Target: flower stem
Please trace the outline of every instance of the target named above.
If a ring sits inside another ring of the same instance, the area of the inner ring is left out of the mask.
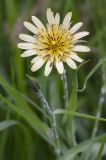
[[[54,140],[54,146],[56,154],[59,160],[62,160],[60,147],[59,134],[58,136],[57,126],[55,114],[53,112],[48,103],[44,97],[41,91],[40,92],[40,97],[39,97],[44,108],[49,115],[50,117],[50,122],[52,129]]]
[[[58,160],[62,160],[61,152],[60,148],[60,144],[59,137],[57,130],[57,126],[55,114],[53,113],[52,117],[50,118],[52,119],[51,123],[54,136],[54,138],[55,144],[54,142],[55,146],[55,152],[58,158]]]
[[[64,72],[61,76],[62,83],[63,87],[64,94],[63,98],[64,96],[64,107],[66,108],[67,107],[68,99],[68,86],[67,81],[66,70],[64,70]]]

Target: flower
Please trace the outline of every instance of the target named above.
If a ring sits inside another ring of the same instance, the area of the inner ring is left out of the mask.
[[[50,8],[48,9],[47,10],[47,19],[48,23],[46,28],[43,24],[37,17],[33,16],[32,17],[32,21],[34,24],[24,21],[24,25],[27,29],[33,33],[33,36],[32,36],[25,34],[20,34],[19,37],[22,40],[26,42],[18,43],[17,47],[26,50],[20,55],[23,57],[36,56],[32,59],[31,64],[32,62],[32,66],[31,68],[32,72],[36,71],[40,68],[46,63],[44,74],[47,76],[49,75],[54,65],[55,67],[56,65],[57,71],[62,75],[64,71],[64,67],[63,62],[66,62],[72,69],[76,69],[77,67],[76,63],[74,61],[80,62],[80,64],[83,60],[78,56],[76,52],[89,52],[90,48],[84,45],[76,44],[84,41],[78,39],[85,37],[90,33],[86,31],[76,33],[76,32],[83,24],[84,23],[80,22],[76,24],[72,27],[70,27],[71,23],[72,12],[68,12],[65,17],[61,25],[60,22],[60,17],[59,13],[56,13],[54,17],[54,15]]]

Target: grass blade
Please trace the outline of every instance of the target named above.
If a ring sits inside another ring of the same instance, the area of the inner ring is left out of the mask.
[[[8,128],[17,124],[18,124],[18,122],[14,120],[5,120],[1,122],[0,123],[0,132],[6,129],[7,128]]]
[[[26,110],[24,111],[32,112],[31,108],[28,106],[26,102],[20,94],[20,92],[13,87],[0,75],[0,82],[1,86],[2,86],[9,96],[11,96],[19,107],[23,106],[22,107]]]
[[[72,92],[70,97],[69,102],[67,109],[73,111],[77,110],[76,109],[77,103],[77,92],[78,86],[77,75],[77,71],[74,76],[73,81]]]
[[[100,146],[99,152],[98,150],[97,160],[101,160],[102,156],[102,153],[104,148],[104,144],[103,142]]]
[[[86,151],[87,148],[88,150],[89,145],[93,145],[94,143],[101,142],[106,142],[106,134],[102,134],[104,135],[101,135],[92,139],[87,140],[81,143],[74,147],[70,150],[65,153],[64,159],[67,160],[71,160],[72,159],[79,153]]]
[[[74,116],[88,119],[93,120],[97,120],[101,121],[106,122],[106,119],[105,118],[101,118],[93,116],[86,114],[72,111],[68,111],[63,109],[56,109],[54,112],[54,114],[64,114]]]
[[[67,113],[69,111],[70,113],[70,111],[74,112],[76,110],[77,106],[77,92],[78,86],[77,75],[77,71],[74,76],[73,81],[72,91],[69,101],[67,109]],[[66,129],[67,134],[70,144],[71,144],[70,140],[74,138],[72,137],[71,139],[70,137],[72,133],[72,126],[73,114],[72,116],[68,117],[70,116],[67,116],[67,120],[65,125],[67,126]]]
[[[80,92],[81,92],[85,90],[86,88],[87,82],[91,77],[97,70],[102,64],[106,62],[106,58],[104,58],[100,59],[100,60],[97,64],[86,77],[84,83],[83,87],[82,88],[82,89],[77,90]]]
[[[0,96],[3,103],[7,104],[8,106],[18,114],[25,119],[34,130],[44,139],[49,143],[51,143],[51,139],[53,139],[49,136],[51,136],[51,132],[50,128],[39,119],[35,114],[31,114],[31,113],[24,110],[25,109],[20,108],[13,104],[7,99],[2,96]]]

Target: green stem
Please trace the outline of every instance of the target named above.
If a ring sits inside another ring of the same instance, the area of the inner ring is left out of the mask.
[[[67,81],[66,70],[64,70],[64,72],[61,76],[61,77],[62,82],[63,88],[64,95],[63,93],[64,101],[64,108],[68,107],[67,106],[68,100],[68,86]]]
[[[40,100],[41,103],[46,113],[49,115],[50,119],[50,124],[52,129],[53,139],[53,145],[55,149],[55,152],[57,156],[58,160],[62,160],[61,152],[60,147],[59,135],[57,129],[57,125],[55,115],[48,103],[43,95],[43,94],[37,81],[35,82],[33,78],[32,80],[32,78],[28,76],[32,82],[34,86],[36,94]]]

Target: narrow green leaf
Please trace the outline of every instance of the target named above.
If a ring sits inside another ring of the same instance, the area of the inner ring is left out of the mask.
[[[106,62],[106,58],[104,58],[100,59],[100,60],[97,64],[90,72],[90,74],[89,72],[85,79],[82,89],[77,90],[80,92],[81,92],[85,90],[86,88],[87,82],[91,77],[97,70],[102,64]]]
[[[18,122],[14,120],[5,120],[1,122],[0,123],[0,132],[8,128],[17,124],[18,124]]]
[[[76,72],[73,79],[72,91],[69,101],[67,109],[73,111],[75,111],[77,106],[77,91],[78,87],[77,76],[77,72]]]
[[[106,119],[105,118],[101,118],[93,116],[86,114],[77,112],[69,111],[62,109],[56,109],[54,112],[54,114],[65,114],[78,117],[89,119],[94,120],[99,120],[105,122],[106,122]]]
[[[3,160],[4,159],[5,151],[5,146],[6,146],[9,133],[9,130],[8,129],[10,128],[6,129],[2,132],[1,131],[0,140],[0,160]],[[7,112],[6,115],[5,119],[8,120],[10,119],[10,112]]]
[[[39,106],[34,102],[28,98],[28,97],[21,93],[12,86],[0,75],[0,83],[4,89],[9,95],[10,96],[14,99],[15,103],[19,106],[17,107],[21,107],[26,111],[31,112],[33,114],[31,107],[29,107],[29,104],[28,106],[27,101],[31,104],[37,109],[41,112],[43,112],[40,107],[41,106]]]
[[[102,156],[102,154],[104,147],[104,141],[100,146],[100,148],[98,152],[97,159],[95,160],[101,160]]]
[[[15,113],[17,113],[28,121],[33,128],[37,131],[37,133],[47,141],[50,143],[52,143],[49,140],[48,136],[51,136],[51,131],[47,126],[47,125],[42,122],[36,114],[32,111],[31,107],[29,107],[25,100],[24,100],[22,95],[21,95],[19,91],[18,91],[13,87],[7,83],[5,79],[1,76],[0,77],[0,83],[9,95],[14,99],[16,104],[15,107],[13,107],[14,105],[7,99],[2,97],[2,101],[3,101],[7,104],[13,109],[17,112]],[[33,120],[32,120],[28,117],[32,117]]]
[[[78,87],[77,76],[77,72],[76,70],[73,80],[72,91],[69,101],[67,109],[67,111],[71,112],[70,111],[74,112],[76,110],[77,106],[77,91]],[[69,116],[71,117],[67,116],[66,125],[65,123],[66,127],[66,132],[68,137],[68,141],[71,143],[69,144],[73,143],[71,142],[74,138],[72,136],[72,125],[73,115]]]
[[[29,102],[29,104],[33,105],[37,110],[43,113],[43,110],[39,107],[41,106],[39,106],[29,98],[25,95],[22,93],[21,93],[12,86],[0,75],[0,83],[7,93],[12,97],[13,97],[16,102],[17,105],[22,106],[23,106],[26,111],[31,111],[32,112],[30,107],[28,106],[27,102]]]
[[[16,104],[20,107],[22,106],[23,107],[25,111],[32,112],[31,108],[30,108],[26,102],[21,95],[20,92],[13,87],[0,75],[0,83],[1,85],[7,93],[7,94],[13,98]]]
[[[77,145],[70,150],[69,150],[66,152],[64,157],[62,158],[66,160],[71,160],[72,159],[79,153],[81,153],[87,150],[89,146],[95,144],[93,143],[102,142],[106,142],[106,134],[103,134],[103,135],[90,139],[83,142]]]
[[[78,70],[84,66],[86,64],[90,62],[90,60],[85,60],[87,61],[84,61],[80,64],[79,65],[77,69],[77,73],[78,71]]]
[[[13,104],[7,99],[2,96],[0,96],[2,101],[6,104],[18,114],[25,119],[34,130],[44,139],[49,143],[51,143],[52,137],[50,128],[38,118],[35,114],[31,114],[31,113],[26,111],[21,108],[20,108]]]

